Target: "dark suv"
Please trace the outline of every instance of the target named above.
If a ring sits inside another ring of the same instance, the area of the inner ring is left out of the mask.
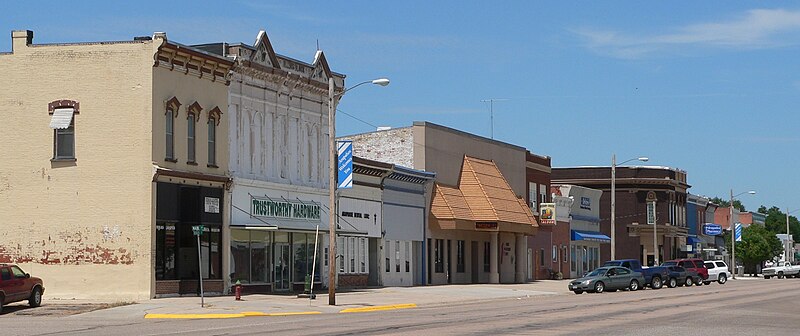
[[[686,259],[679,259],[667,261],[662,264],[662,266],[679,266],[684,268],[688,271],[692,271],[697,273],[703,280],[697,285],[702,285],[704,281],[708,279],[709,275],[708,270],[705,266],[703,260],[698,258],[688,258]]]
[[[37,307],[41,305],[42,297],[44,292],[44,288],[42,280],[31,276],[16,265],[6,264],[0,264],[0,314],[4,305],[10,303],[27,300],[31,307]]]

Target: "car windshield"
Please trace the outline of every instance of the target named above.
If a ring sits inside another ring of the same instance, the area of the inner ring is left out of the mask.
[[[669,262],[665,262],[660,266],[673,266],[677,265],[677,262],[673,261],[667,261]]]
[[[605,275],[608,269],[606,268],[598,268],[588,274],[587,277],[596,276],[600,276]]]

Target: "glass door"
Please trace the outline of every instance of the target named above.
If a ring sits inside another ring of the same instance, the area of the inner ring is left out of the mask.
[[[289,233],[285,232],[275,232],[275,241],[274,246],[275,250],[274,259],[275,274],[274,291],[285,291],[290,289],[291,279],[291,247],[289,243]]]

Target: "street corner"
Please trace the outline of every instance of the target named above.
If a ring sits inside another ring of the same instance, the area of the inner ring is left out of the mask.
[[[353,308],[349,308],[339,311],[339,313],[357,313],[370,312],[381,311],[394,310],[415,308],[418,306],[412,302],[407,304],[399,304],[391,305],[373,306]]]

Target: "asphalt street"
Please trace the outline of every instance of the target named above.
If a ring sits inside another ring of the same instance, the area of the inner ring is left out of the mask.
[[[579,295],[563,292],[556,295],[527,295],[514,298],[422,305],[412,309],[343,314],[339,313],[293,316],[268,316],[231,319],[151,320],[130,317],[98,319],[90,313],[67,316],[44,316],[9,314],[0,317],[0,327],[5,335],[259,335],[267,334],[274,335],[472,335],[569,335],[573,334],[614,335],[739,335],[748,334],[771,335],[800,335],[800,320],[795,316],[796,303],[800,301],[800,279],[748,279],[731,281],[724,285],[714,284],[698,287],[592,294],[587,293]]]

